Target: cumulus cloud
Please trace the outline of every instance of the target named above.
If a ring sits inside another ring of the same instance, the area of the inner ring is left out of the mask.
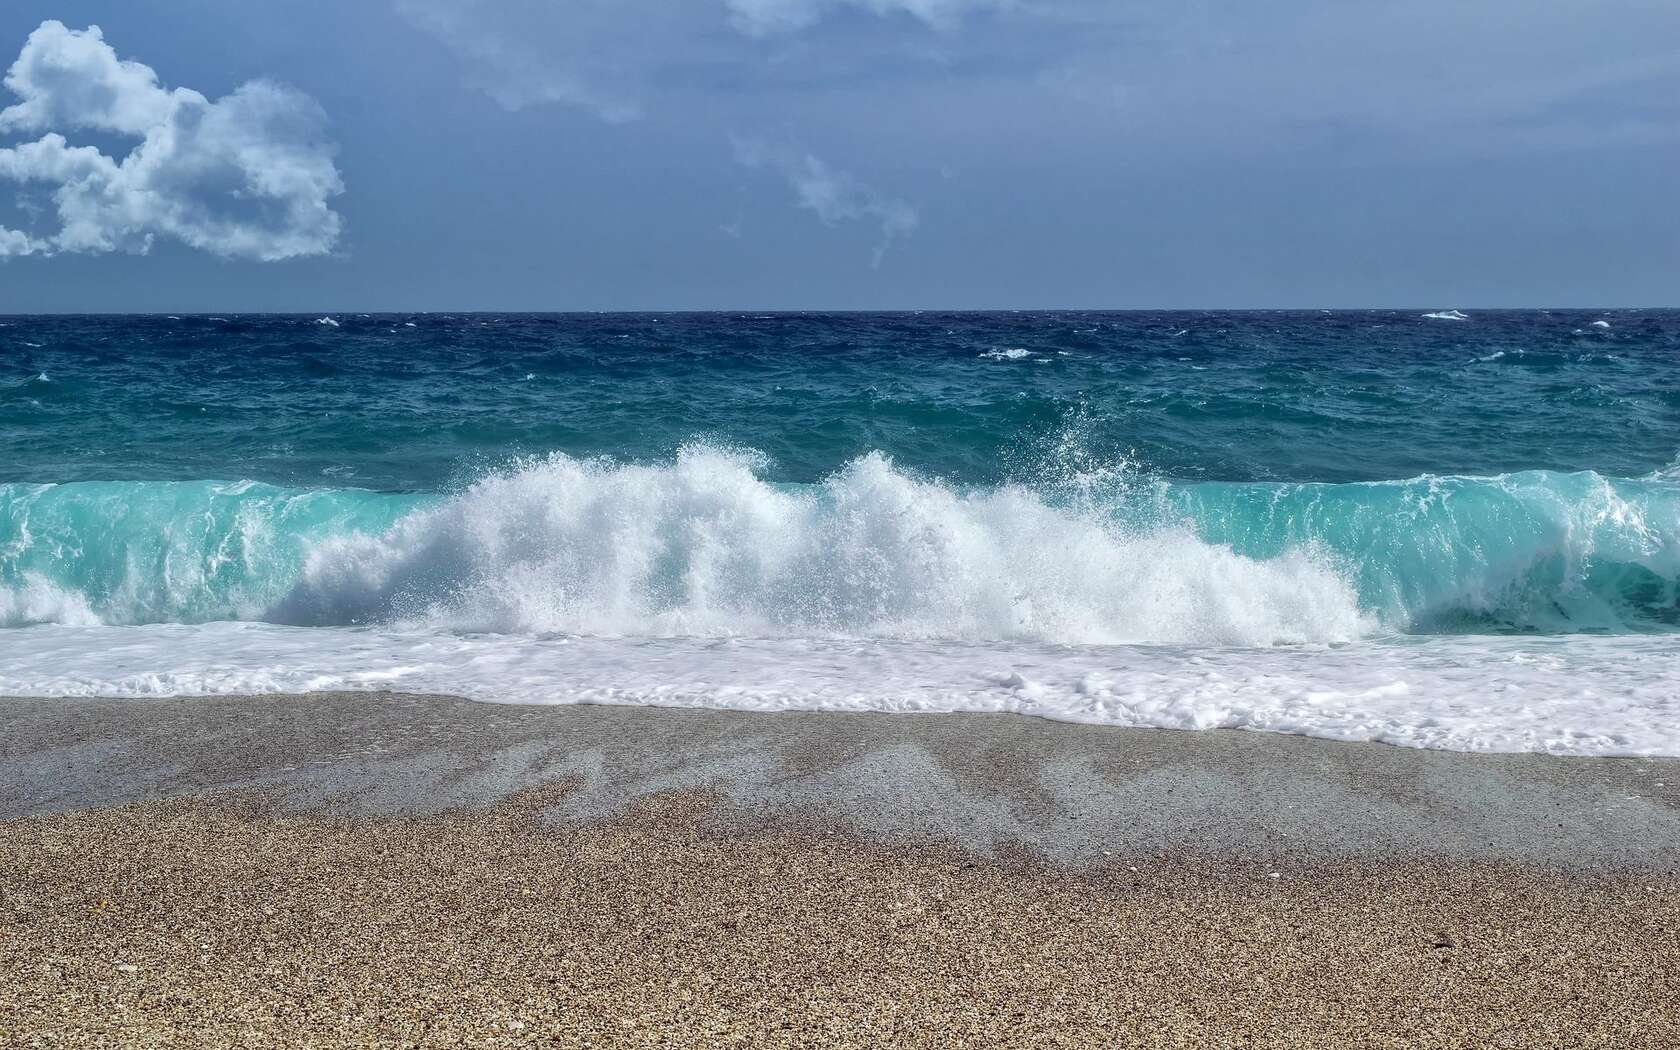
[[[49,187],[59,226],[55,233],[36,233],[0,227],[0,257],[78,252],[148,251],[157,237],[171,238],[223,257],[272,261],[329,252],[340,234],[341,218],[327,203],[343,189],[319,107],[304,94],[269,81],[251,81],[215,101],[189,88],[163,88],[151,67],[119,58],[96,25],[79,32],[53,20],[43,22],[29,37],[3,83],[20,101],[0,111],[0,135],[42,134],[36,140],[0,149],[0,180]],[[64,132],[93,132],[141,140],[120,160],[89,145],[71,145]]]
[[[835,168],[816,156],[792,146],[748,138],[738,138],[733,141],[736,160],[748,168],[770,170],[780,174],[794,191],[799,206],[814,212],[822,222],[830,226],[849,221],[872,222],[880,230],[871,265],[878,268],[891,244],[912,232],[919,223],[918,212],[909,202],[881,194],[849,173]]]

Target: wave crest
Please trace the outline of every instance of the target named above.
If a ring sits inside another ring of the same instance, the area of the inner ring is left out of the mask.
[[[555,455],[487,476],[454,496],[383,494],[351,489],[293,490],[252,483],[154,482],[0,485],[0,626],[46,622],[171,623],[250,619],[311,626],[419,622],[462,631],[659,636],[829,636],[1209,645],[1335,642],[1373,633],[1626,633],[1680,629],[1680,487],[1668,473],[1633,480],[1547,472],[1354,484],[1176,483],[1079,462],[1028,485],[964,489],[912,476],[878,453],[860,458],[818,485],[771,484],[758,456],[696,445],[663,465],[630,465]]]
[[[861,458],[817,487],[779,487],[761,480],[751,456],[692,447],[667,466],[625,466],[554,456],[519,470],[486,477],[458,498],[406,518],[384,534],[334,536],[311,551],[297,585],[270,614],[285,623],[324,624],[420,619],[464,630],[648,635],[827,634],[908,638],[1020,639],[1073,644],[1135,642],[1238,645],[1350,639],[1372,629],[1350,585],[1324,561],[1295,550],[1262,562],[1200,540],[1183,527],[1128,533],[1109,520],[1048,505],[1026,488],[1010,487],[967,492],[906,476],[878,453]]]

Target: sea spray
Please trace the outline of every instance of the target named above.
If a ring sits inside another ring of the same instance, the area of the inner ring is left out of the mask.
[[[479,481],[458,499],[405,519],[385,534],[336,537],[315,547],[297,585],[272,613],[280,621],[316,624],[421,620],[468,630],[619,635],[778,635],[815,633],[867,637],[1043,640],[1073,644],[1149,641],[1209,644],[1264,644],[1351,639],[1369,628],[1350,589],[1335,572],[1294,551],[1260,563],[1176,528],[1130,532],[1115,522],[1051,505],[1016,485],[966,491],[904,475],[881,455],[864,456],[818,486],[773,486],[759,477],[749,456],[696,446],[665,466],[622,466],[557,456]]]

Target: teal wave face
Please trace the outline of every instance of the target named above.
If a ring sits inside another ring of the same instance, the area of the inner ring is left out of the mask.
[[[261,618],[295,580],[312,545],[344,532],[381,531],[427,499],[342,489],[296,490],[249,482],[201,482],[90,482],[61,485],[0,485],[0,625],[90,617],[110,623],[197,622]]]
[[[878,455],[860,458],[815,486],[769,483],[751,455],[695,447],[664,466],[626,466],[556,455],[488,476],[454,495],[394,495],[351,489],[290,489],[249,482],[88,482],[54,486],[0,485],[0,624],[79,620],[122,623],[258,620],[326,626],[422,619],[457,629],[539,633],[750,635],[790,633],[1090,642],[1237,644],[1340,641],[1370,633],[1645,632],[1680,628],[1680,482],[1543,472],[1350,484],[1172,483],[1127,478],[1095,499],[1012,485],[956,487],[915,477]]]
[[[1338,485],[1212,484],[1164,487],[1159,496],[1165,508],[1189,521],[1203,538],[1263,559],[1304,547],[1329,551],[1356,583],[1362,605],[1386,621],[1414,632],[1620,632],[1680,628],[1680,482],[1658,479],[1609,479],[1592,472],[1562,473],[1533,471],[1492,478],[1428,477],[1406,481]]]

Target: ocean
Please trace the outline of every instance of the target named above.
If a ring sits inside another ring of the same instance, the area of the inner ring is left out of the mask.
[[[393,689],[505,702],[694,705],[765,710],[1006,711],[1081,722],[1180,728],[1238,727],[1443,749],[1680,755],[1680,312],[1381,310],[1341,312],[194,316],[0,317],[0,695],[163,695]]]

